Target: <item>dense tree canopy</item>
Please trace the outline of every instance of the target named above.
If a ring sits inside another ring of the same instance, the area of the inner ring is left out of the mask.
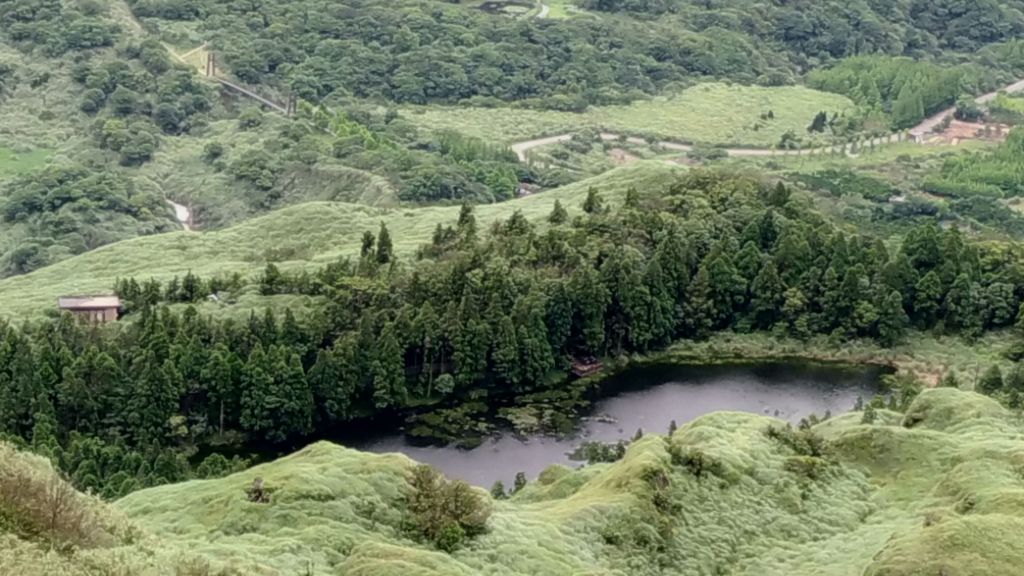
[[[333,94],[386,99],[408,103],[514,100],[548,108],[577,109],[588,104],[615,102],[658,90],[670,83],[706,76],[770,84],[791,83],[799,74],[829,61],[865,54],[936,56],[945,51],[971,52],[986,45],[1015,38],[1024,28],[1021,2],[911,2],[886,8],[867,2],[803,2],[779,4],[754,0],[718,5],[688,0],[581,0],[581,7],[600,12],[624,12],[632,16],[549,21],[511,18],[465,5],[426,0],[352,0],[344,3],[307,0],[280,2],[219,2],[196,0],[183,9],[178,2],[135,0],[132,7],[140,17],[195,21],[224,57],[226,66],[243,82],[269,84],[289,89],[306,99],[318,100]]]
[[[23,230],[22,240],[13,242],[0,261],[1,274],[25,273],[45,265],[63,255],[80,253],[126,237],[125,229],[157,231],[173,226],[165,214],[165,208],[161,199],[150,192],[137,189],[132,181],[116,173],[94,171],[80,165],[71,165],[40,170],[15,179],[0,188],[0,203],[4,226]]]
[[[166,284],[120,280],[116,289],[126,302],[127,320],[101,330],[87,329],[66,316],[27,329],[3,328],[0,337],[0,422],[5,433],[29,443],[44,443],[82,484],[120,493],[124,466],[104,467],[95,457],[78,455],[85,443],[117,447],[119,458],[130,458],[134,483],[180,478],[190,472],[182,459],[190,448],[234,430],[255,441],[280,442],[381,411],[406,411],[411,406],[456,404],[481,395],[497,397],[559,389],[572,358],[654,350],[680,338],[700,338],[719,330],[774,330],[802,338],[820,332],[837,338],[870,337],[885,345],[897,344],[911,326],[971,336],[1014,323],[1024,290],[1020,254],[1002,247],[972,243],[955,228],[943,230],[931,223],[911,230],[893,254],[875,239],[845,234],[782,191],[784,185],[726,172],[696,170],[667,189],[629,193],[626,204],[609,210],[596,190],[587,197],[591,212],[543,231],[517,213],[483,236],[468,206],[453,227],[440,230],[416,263],[395,258],[386,226],[369,234],[358,262],[340,261],[314,274],[285,274],[270,264],[259,280],[263,294],[313,294],[326,298],[325,308],[311,315],[267,311],[241,322],[200,317],[193,308],[171,313],[165,303],[195,302],[242,279],[201,279],[191,274]]]

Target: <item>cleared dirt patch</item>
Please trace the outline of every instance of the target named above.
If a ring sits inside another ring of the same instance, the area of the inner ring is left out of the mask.
[[[1001,142],[1005,140],[1011,127],[1003,124],[965,122],[957,120],[953,120],[948,128],[942,132],[929,137],[925,142],[931,144],[949,144],[956,145],[965,140],[979,140],[995,142]]]
[[[621,148],[613,148],[607,152],[612,161],[612,163],[618,166],[626,165],[639,160],[639,157]]]

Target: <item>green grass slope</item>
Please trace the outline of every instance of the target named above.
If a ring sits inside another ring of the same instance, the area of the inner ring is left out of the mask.
[[[208,232],[177,232],[119,242],[46,267],[26,275],[0,280],[0,292],[8,296],[10,304],[3,313],[11,317],[34,315],[54,307],[57,297],[63,294],[109,291],[117,278],[129,277],[166,279],[183,275],[189,270],[204,276],[238,272],[245,274],[258,272],[269,261],[277,261],[285,268],[316,267],[344,256],[358,255],[362,233],[368,230],[375,232],[384,221],[396,242],[395,249],[401,255],[410,255],[420,246],[429,242],[437,224],[454,225],[460,208],[456,206],[389,209],[348,203],[314,202],[285,208],[227,229]],[[663,187],[681,168],[652,161],[630,165],[596,177],[553,190],[503,203],[477,206],[476,216],[482,229],[520,209],[528,219],[541,223],[548,214],[557,198],[573,214],[578,213],[589,186],[598,187],[606,199],[613,202],[629,187]]]
[[[851,113],[856,107],[847,97],[797,86],[766,87],[705,83],[687,89],[674,96],[638,101],[628,105],[592,107],[581,113],[505,108],[428,107],[408,108],[404,115],[417,126],[433,130],[452,130],[492,141],[511,143],[541,136],[577,131],[583,128],[597,128],[632,135],[649,135],[675,141],[768,147],[776,145],[785,132],[792,131],[798,136],[808,140],[807,128],[818,112]],[[775,119],[762,119],[771,110]]]
[[[408,530],[404,502],[413,462],[400,454],[369,455],[321,441],[287,457],[225,478],[151,488],[130,495],[106,510],[138,530],[132,540],[107,541],[58,553],[6,531],[7,547],[0,546],[0,566],[26,566],[24,574],[85,573],[433,576],[466,575],[595,575],[617,576],[730,574],[748,576],[1012,576],[1024,562],[1024,423],[986,397],[950,389],[926,390],[903,415],[881,410],[875,424],[863,424],[856,412],[818,424],[814,432],[829,442],[824,461],[802,455],[764,432],[779,421],[759,415],[729,412],[712,413],[681,427],[670,437],[650,434],[631,445],[622,461],[575,470],[553,466],[510,500],[494,501],[487,532],[449,555],[418,542]],[[274,494],[270,504],[248,503],[244,493],[254,477],[262,477]],[[89,572],[89,566],[129,566],[128,572]]]
[[[761,416],[727,412],[711,414],[680,428],[671,438],[649,435],[631,447],[623,461],[577,471],[555,468],[510,501],[495,502],[489,532],[450,556],[417,545],[402,529],[403,473],[413,464],[401,455],[370,456],[321,442],[289,457],[230,477],[139,491],[116,505],[150,533],[230,566],[271,573],[444,575],[453,574],[599,574],[886,575],[1011,575],[1024,563],[1024,545],[1017,537],[1024,522],[1024,445],[1018,420],[987,398],[950,389],[925,391],[902,419],[895,414],[878,419],[891,425],[863,425],[856,413],[820,425],[818,432],[832,441],[833,463],[814,474],[803,473],[803,458],[763,433],[775,420]],[[278,489],[272,506],[245,503],[242,492],[255,475]],[[670,453],[703,454],[718,470],[696,476],[693,467],[675,462]]]

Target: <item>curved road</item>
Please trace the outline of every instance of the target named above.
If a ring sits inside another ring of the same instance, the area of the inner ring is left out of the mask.
[[[939,112],[927,118],[919,124],[910,130],[912,136],[919,137],[931,132],[942,122],[945,117],[954,114],[956,107],[950,107]],[[976,97],[974,101],[978,104],[984,104],[994,100],[1000,91],[1004,91],[1008,93],[1015,93],[1024,91],[1024,78],[999,90]]]
[[[852,145],[848,143],[809,149],[792,150],[765,148],[741,147],[724,149],[728,156],[737,157],[757,157],[781,155],[811,155],[837,151],[841,149],[850,149]],[[540,147],[569,141],[574,137],[573,132],[515,143],[509,146],[522,163],[526,161],[530,150]],[[682,152],[688,152],[694,149],[692,145],[669,141],[656,141],[657,145],[664,149]],[[857,144],[865,145],[900,142],[901,133],[895,133],[885,137],[879,137]],[[616,133],[602,132],[599,137],[605,141],[616,141],[624,137]],[[632,144],[648,144],[647,140],[637,137],[625,137],[625,141]]]
[[[724,149],[728,156],[737,157],[755,157],[781,155],[812,155],[836,151],[840,149],[850,149],[851,144],[838,144],[811,149],[793,150],[783,150],[768,148],[740,147]],[[521,162],[525,162],[529,151],[538,147],[570,141],[574,133],[566,133],[514,143],[510,147]],[[955,112],[955,108],[948,108],[926,119],[908,131],[910,135],[916,138],[931,132],[948,116]],[[1015,93],[1024,91],[1024,78],[999,90],[976,97],[975,103],[984,104],[994,99],[1000,91]],[[879,137],[857,144],[866,145],[900,142],[902,132],[898,132],[883,137]],[[668,141],[655,142],[664,149],[686,152],[693,150],[692,145]],[[620,139],[620,135],[603,131],[600,135],[602,140],[611,141]],[[625,141],[635,144],[646,144],[647,140],[636,137],[627,137]]]
[[[550,12],[550,6],[543,3],[539,3],[540,8],[540,12],[536,16],[537,19],[543,19],[547,18],[547,17]]]

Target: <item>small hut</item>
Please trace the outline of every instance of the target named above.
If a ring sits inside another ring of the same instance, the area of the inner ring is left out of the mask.
[[[97,323],[104,323],[117,321],[122,302],[117,295],[87,295],[85,296],[67,296],[58,298],[58,306],[60,310],[69,312],[78,317]]]

